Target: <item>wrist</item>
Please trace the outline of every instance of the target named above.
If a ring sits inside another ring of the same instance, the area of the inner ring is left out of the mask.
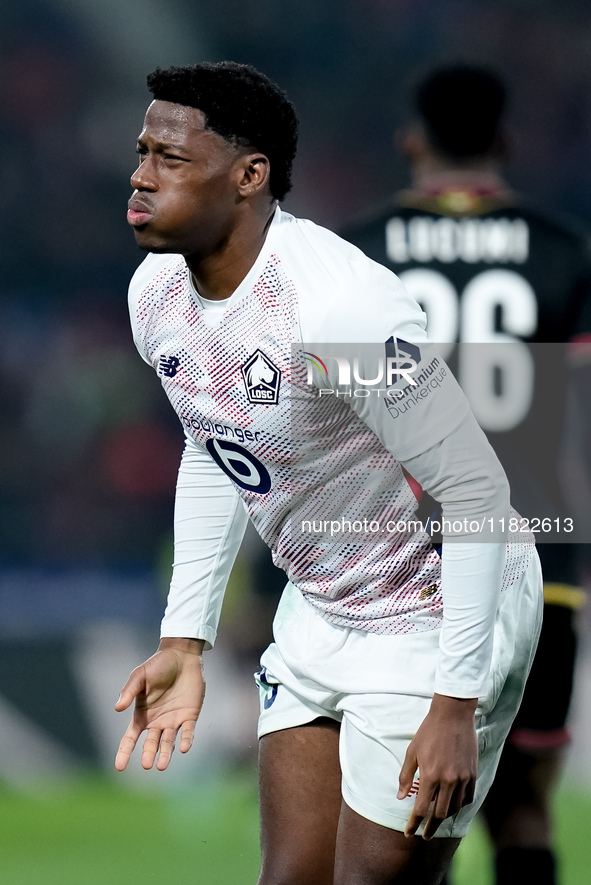
[[[435,693],[431,704],[430,711],[439,715],[452,717],[455,719],[464,717],[473,719],[478,703],[478,698],[461,698]]]
[[[202,657],[205,640],[182,637],[162,637],[158,647],[158,651],[171,650],[179,651],[183,653],[192,654],[196,656]]]

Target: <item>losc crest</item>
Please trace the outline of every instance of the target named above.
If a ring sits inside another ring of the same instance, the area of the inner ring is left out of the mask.
[[[257,349],[243,365],[241,369],[248,399],[251,404],[263,404],[268,405],[277,404],[281,379],[281,372],[274,364],[261,350]]]

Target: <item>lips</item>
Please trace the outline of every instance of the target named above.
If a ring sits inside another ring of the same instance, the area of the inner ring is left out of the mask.
[[[153,211],[147,204],[136,198],[132,198],[128,204],[127,220],[129,224],[135,227],[138,227],[147,223],[153,218]]]

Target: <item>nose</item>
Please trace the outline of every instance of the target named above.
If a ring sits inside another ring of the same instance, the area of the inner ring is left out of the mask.
[[[133,188],[139,191],[157,191],[157,184],[153,166],[150,162],[149,157],[144,157],[135,171],[132,175],[130,181]]]

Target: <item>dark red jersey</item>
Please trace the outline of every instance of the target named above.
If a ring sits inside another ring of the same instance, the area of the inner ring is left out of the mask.
[[[591,341],[591,238],[582,227],[536,208],[498,181],[464,187],[446,185],[400,192],[365,218],[342,232],[344,237],[396,273],[426,311],[430,340],[441,344],[480,421],[503,464],[512,486],[512,503],[521,514],[533,520],[552,519],[551,532],[545,533],[540,522],[536,540],[569,541],[569,507],[563,498],[559,457],[564,434],[568,379],[564,350],[566,343]],[[539,544],[547,581],[575,583],[572,545]],[[486,344],[480,349],[475,373],[475,342],[507,343],[507,347],[497,347],[492,358]]]

